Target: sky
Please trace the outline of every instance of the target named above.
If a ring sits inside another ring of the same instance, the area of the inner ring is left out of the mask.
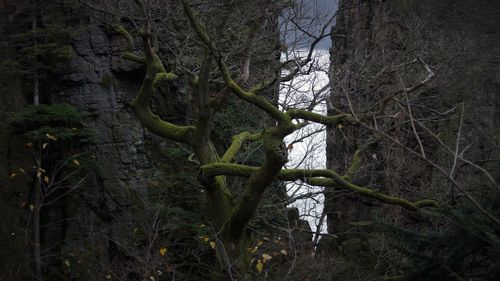
[[[323,26],[333,17],[337,9],[338,3],[339,0],[297,0],[293,15],[290,11],[284,13],[281,23],[282,23],[281,28],[286,37],[284,41],[287,45],[291,45],[298,38],[302,38],[306,37],[303,32],[294,27],[293,24],[283,25],[284,22],[289,22],[289,17],[294,17],[294,20],[300,25],[305,27],[312,21],[316,22],[318,25]],[[329,36],[320,41],[320,42],[317,46],[318,49],[327,49],[331,47],[331,40]],[[306,28],[308,32],[318,35],[320,30],[314,29]],[[330,32],[331,26],[335,23],[335,19],[332,20],[325,31],[327,34]],[[309,38],[309,42],[313,40]]]

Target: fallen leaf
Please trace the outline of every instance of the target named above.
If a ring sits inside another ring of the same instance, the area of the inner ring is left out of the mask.
[[[55,141],[57,141],[57,138],[53,135],[47,133],[46,136],[48,139]]]
[[[265,263],[273,258],[269,255],[265,253],[263,255],[262,253],[263,262]]]
[[[163,247],[164,248],[160,248],[159,251],[159,252],[161,256],[165,256],[165,255],[167,252],[167,248]]]
[[[256,268],[259,274],[262,272],[263,268],[263,264],[261,260],[259,259],[256,265]]]

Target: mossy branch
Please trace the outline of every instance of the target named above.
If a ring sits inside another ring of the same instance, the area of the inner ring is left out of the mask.
[[[146,57],[137,55],[131,52],[127,51],[122,54],[122,58],[131,61],[136,62],[142,64],[147,64],[147,60]]]
[[[123,36],[126,40],[127,44],[126,49],[127,51],[131,51],[133,49],[134,43],[133,37],[130,34],[122,25],[113,25],[114,30],[119,34]]]
[[[249,141],[255,141],[261,138],[262,134],[261,133],[255,134],[251,134],[248,132],[243,132],[239,134],[232,137],[232,142],[230,146],[225,153],[221,159],[221,162],[225,163],[229,163],[232,161],[239,151],[244,143],[244,142]]]
[[[151,48],[148,38],[144,38],[143,46],[147,55],[149,55],[145,58],[141,58],[129,52],[124,52],[124,57],[128,57],[135,61],[139,60],[147,65],[146,73],[141,87],[135,99],[130,103],[140,121],[146,128],[159,136],[175,141],[186,143],[190,142],[190,137],[195,130],[195,126],[179,126],[163,120],[157,115],[152,112],[149,105],[149,101],[155,92],[155,84],[162,80],[171,81],[176,80],[176,75],[172,73],[167,73],[158,57]],[[119,26],[116,30],[127,38],[128,37],[127,41],[132,42],[129,34],[124,28]]]
[[[334,126],[345,120],[350,121],[355,121],[351,115],[347,114],[338,114],[333,116],[329,116],[309,111],[305,110],[297,109],[289,109],[286,113],[290,118],[295,119],[302,119],[313,122],[318,123],[325,125],[332,125]]]
[[[309,184],[319,186],[340,188],[353,191],[363,196],[375,199],[388,204],[397,205],[401,206],[410,210],[416,210],[425,207],[438,207],[438,203],[433,200],[428,200],[410,201],[405,199],[384,194],[378,190],[364,187],[358,186],[346,180],[332,170],[322,169],[315,170],[313,169],[282,169],[277,176],[278,180],[291,181],[301,180]],[[202,166],[203,172],[212,176],[219,175],[228,175],[244,177],[248,177],[254,174],[258,171],[258,167],[228,163],[215,163]]]
[[[182,1],[184,11],[198,36],[209,51],[216,60],[217,64],[222,76],[228,87],[232,89],[235,94],[240,98],[256,106],[267,113],[279,122],[289,122],[289,117],[283,113],[267,99],[256,94],[250,91],[246,91],[232,78],[227,66],[223,60],[222,56],[213,43],[206,29],[196,16],[190,6],[186,1]]]

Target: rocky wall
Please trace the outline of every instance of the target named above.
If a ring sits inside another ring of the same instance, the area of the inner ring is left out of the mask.
[[[428,64],[435,74],[431,81],[422,89],[408,96],[415,117],[428,125],[449,147],[454,147],[459,128],[461,132],[460,145],[465,157],[478,163],[498,177],[500,93],[500,50],[499,1],[377,1],[346,0],[340,1],[336,27],[332,30],[331,69],[331,79],[330,114],[336,113],[336,109],[350,113],[349,99],[358,115],[378,107],[385,96],[401,87],[401,81],[409,87],[426,77],[423,67],[409,63],[419,57]],[[399,147],[352,124],[343,124],[343,127],[329,128],[327,152],[328,166],[342,173],[349,167],[355,150],[363,146],[362,166],[354,179],[355,183],[409,198],[435,198],[447,202],[454,199],[447,181],[421,159],[409,155]],[[370,220],[370,212],[384,207],[380,203],[362,198],[355,194],[339,190],[327,190],[326,195],[328,232],[336,234],[342,233],[351,237],[358,232],[351,222]],[[408,116],[403,116],[399,107],[392,102],[379,119],[368,123],[382,129],[409,147],[419,151],[419,145],[409,124]],[[452,160],[432,137],[419,129],[420,140],[426,148],[428,159],[448,169],[452,166]],[[477,171],[465,169],[455,177],[478,190],[480,180]],[[396,215],[392,219],[411,222],[411,215],[400,209],[390,207],[389,211]],[[464,122],[461,130],[459,123],[462,105],[464,114]],[[480,190],[475,195],[482,196]]]

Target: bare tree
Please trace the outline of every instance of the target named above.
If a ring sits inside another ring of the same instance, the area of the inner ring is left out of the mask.
[[[204,54],[202,60],[196,63],[201,66],[190,74],[194,75],[190,85],[195,101],[197,116],[191,124],[177,125],[162,119],[152,111],[150,104],[160,85],[180,79],[178,74],[167,70],[158,53],[151,21],[151,13],[145,3],[136,1],[144,19],[140,32],[142,43],[142,53],[133,53],[133,38],[122,26],[116,29],[128,40],[129,48],[122,57],[146,65],[146,72],[141,88],[131,104],[138,118],[146,128],[160,137],[187,145],[193,152],[192,159],[200,164],[200,180],[206,193],[209,216],[217,231],[217,250],[222,274],[224,268],[230,279],[244,278],[250,264],[248,252],[250,238],[247,231],[248,222],[253,216],[266,190],[275,180],[288,181],[301,181],[307,184],[354,191],[361,195],[387,203],[401,206],[414,211],[424,207],[437,207],[437,202],[429,199],[412,201],[382,193],[378,190],[356,185],[351,181],[360,164],[360,152],[356,151],[349,169],[342,175],[331,169],[314,169],[284,168],[288,161],[287,152],[284,142],[285,137],[311,123],[317,123],[334,127],[346,122],[366,127],[366,120],[370,120],[383,112],[384,103],[380,108],[374,107],[373,111],[362,114],[353,109],[348,113],[341,113],[331,116],[313,112],[314,106],[325,96],[313,93],[313,100],[279,106],[263,93],[281,83],[292,80],[301,73],[310,71],[313,66],[313,51],[320,40],[327,36],[327,25],[322,27],[317,35],[311,35],[312,42],[305,56],[290,58],[278,64],[269,72],[258,79],[249,79],[253,74],[248,70],[252,62],[250,53],[257,51],[255,30],[261,21],[275,15],[282,7],[278,7],[271,1],[263,1],[261,6],[252,11],[265,16],[240,32],[246,36],[223,42],[204,21],[199,12],[212,10],[211,4],[182,1],[182,9],[196,35],[199,48]],[[231,96],[253,106],[270,119],[258,132],[242,131],[233,136],[230,145],[221,152],[217,150],[212,140],[214,120],[224,100]],[[257,167],[233,162],[247,142],[261,142],[264,159]],[[424,79],[409,87],[402,88],[391,96],[403,93],[410,93],[427,84],[433,74],[425,63],[420,61],[423,71],[427,73]],[[244,190],[238,200],[234,199],[232,187],[228,186],[227,175],[245,178]],[[227,61],[238,44],[243,44],[242,59],[234,68],[235,61]],[[222,85],[215,92],[213,85]]]

